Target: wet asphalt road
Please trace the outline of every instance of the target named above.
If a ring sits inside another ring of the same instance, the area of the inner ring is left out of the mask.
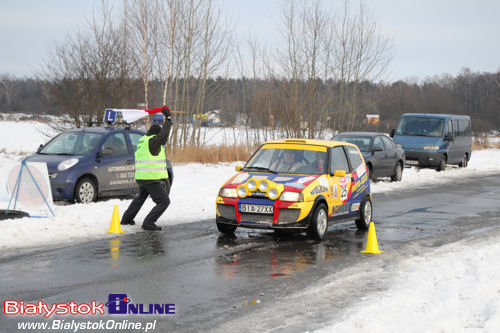
[[[321,243],[310,240],[304,235],[278,237],[273,232],[247,229],[238,230],[235,238],[219,236],[213,219],[196,223],[167,227],[161,232],[141,232],[54,250],[40,250],[35,253],[14,255],[0,259],[0,294],[2,313],[0,317],[0,332],[14,332],[19,318],[3,316],[3,300],[10,299],[34,302],[42,300],[48,304],[73,301],[77,303],[95,301],[106,303],[110,293],[126,294],[134,304],[174,303],[176,315],[133,315],[129,316],[105,315],[104,319],[129,320],[147,322],[156,320],[156,331],[204,331],[217,328],[220,324],[250,313],[259,307],[272,306],[285,296],[313,285],[320,279],[346,267],[355,265],[367,258],[358,252],[364,249],[367,233],[356,230],[352,220],[331,226],[326,237]],[[500,215],[500,174],[473,178],[430,188],[417,188],[374,195],[374,216],[379,246],[387,252],[421,240],[429,240],[430,246],[437,246],[500,227],[497,222]],[[98,320],[103,317],[66,316],[65,319]]]

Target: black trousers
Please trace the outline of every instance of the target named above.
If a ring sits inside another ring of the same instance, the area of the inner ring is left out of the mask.
[[[170,203],[169,194],[170,190],[168,182],[159,181],[143,185],[139,185],[140,191],[138,195],[133,200],[123,215],[122,219],[122,223],[127,223],[133,220],[143,205],[146,199],[150,196],[156,205],[144,219],[143,225],[153,225],[168,207]]]

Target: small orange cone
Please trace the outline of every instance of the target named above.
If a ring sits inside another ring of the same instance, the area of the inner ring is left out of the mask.
[[[370,222],[369,227],[368,236],[365,250],[360,252],[362,253],[377,254],[382,253],[385,251],[380,251],[378,245],[375,228],[374,222]]]
[[[121,229],[119,216],[118,207],[119,206],[115,205],[114,208],[110,226],[109,231],[108,229],[107,233],[124,233],[122,229]]]

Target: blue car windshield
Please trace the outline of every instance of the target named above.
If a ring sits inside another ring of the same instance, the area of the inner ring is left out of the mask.
[[[96,147],[103,134],[86,132],[66,132],[57,136],[41,149],[40,154],[61,155],[86,155],[92,152]]]
[[[397,135],[422,136],[435,137],[440,137],[443,135],[444,125],[444,120],[437,118],[415,117],[403,117],[400,122],[396,132]]]

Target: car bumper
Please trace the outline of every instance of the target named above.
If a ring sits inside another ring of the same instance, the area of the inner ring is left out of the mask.
[[[412,151],[405,151],[406,166],[407,165],[423,167],[437,167],[440,163],[443,157],[443,153],[439,151],[434,152]]]
[[[62,173],[57,174],[53,173],[49,173],[49,177],[51,186],[52,196],[54,201],[60,201],[64,200],[65,201],[73,199],[74,190],[76,183],[76,177],[67,176]]]
[[[272,203],[274,210],[274,214],[244,213],[239,210],[239,204],[248,202],[243,199],[230,199],[218,197],[216,203],[217,213],[216,222],[250,228],[269,229],[306,229],[309,223],[309,216],[315,202],[285,203],[278,201],[267,200],[267,203]],[[251,203],[255,204],[255,200]]]

